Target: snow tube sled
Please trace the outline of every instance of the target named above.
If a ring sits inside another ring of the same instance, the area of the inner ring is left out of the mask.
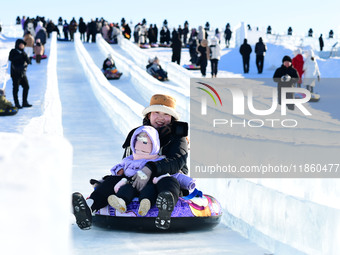
[[[184,68],[188,70],[199,70],[200,68],[200,66],[194,64],[191,64],[187,65],[183,65]]]
[[[4,109],[0,109],[0,116],[9,116],[14,115],[18,112],[18,108],[14,107],[10,107],[12,108]]]
[[[149,49],[151,46],[148,44],[142,44],[141,43],[140,48],[145,49]]]
[[[103,73],[105,77],[109,80],[114,80],[119,79],[122,75],[124,73],[118,72],[118,70],[116,69],[109,69],[105,70],[102,70]]]
[[[320,99],[320,95],[315,93],[311,93],[311,100],[310,98],[309,102],[318,102]],[[305,98],[306,95],[302,93],[295,93],[295,98],[299,99],[304,98]]]
[[[65,41],[70,42],[71,40],[70,39],[62,38],[57,38],[57,41]]]
[[[151,43],[151,48],[156,48],[160,46],[156,43]]]
[[[47,54],[46,56],[45,54],[41,56],[41,59],[46,59],[47,58]],[[33,59],[36,59],[36,55],[35,56],[34,54]]]
[[[170,44],[161,43],[160,42],[159,47],[170,47]]]
[[[151,75],[158,80],[161,81],[169,81],[168,77],[163,76],[161,75],[155,74]]]
[[[171,221],[170,228],[166,231],[174,231],[211,229],[219,224],[222,216],[222,210],[218,201],[213,197],[208,195],[204,195],[197,189],[186,197],[180,197],[171,215]],[[108,205],[97,212],[93,218],[93,224],[99,227],[117,229],[148,231],[164,231],[155,227],[155,220],[158,214],[158,210],[156,206],[152,207],[147,214],[143,217],[138,214],[139,201],[135,199],[127,206],[127,210],[125,213],[121,213]]]
[[[106,40],[107,43],[112,44],[118,44],[118,40],[116,39],[112,39],[114,40]]]

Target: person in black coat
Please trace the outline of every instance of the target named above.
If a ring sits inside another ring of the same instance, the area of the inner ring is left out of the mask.
[[[263,42],[262,37],[260,37],[258,42],[256,43],[255,48],[256,60],[256,64],[258,71],[259,74],[261,74],[263,70],[264,63],[264,59],[265,53],[267,49],[266,45]]]
[[[244,39],[244,43],[241,46],[239,51],[242,56],[243,61],[243,65],[244,73],[249,73],[249,67],[250,55],[252,51],[252,50],[251,46],[247,43],[247,39]]]
[[[27,66],[32,63],[24,50],[26,43],[23,39],[17,39],[15,44],[15,48],[10,51],[9,56],[9,61],[11,61],[11,76],[13,83],[13,98],[15,103],[15,107],[19,108],[26,107],[31,107],[32,105],[28,103],[27,98],[28,98],[29,86],[28,80],[26,74]],[[23,86],[22,107],[19,103],[18,97],[19,85]]]
[[[324,43],[322,35],[322,33],[319,38],[319,41],[320,51],[323,51]]]
[[[87,26],[82,17],[81,18],[80,16],[78,29],[80,34],[80,39],[84,42],[86,41],[85,36],[85,34],[87,30]]]
[[[172,53],[172,62],[177,62],[178,65],[180,65],[181,56],[182,42],[180,38],[180,34],[176,33],[177,34],[173,34],[172,45],[171,43]]]
[[[160,44],[164,44],[166,40],[166,36],[165,27],[162,27],[161,31],[160,32]]]
[[[231,38],[232,32],[230,28],[230,24],[228,23],[227,22],[226,28],[224,32],[225,40],[226,47],[229,48],[230,44],[230,40]]]
[[[282,60],[282,63],[281,67],[277,68],[273,76],[274,81],[278,84],[278,103],[281,104],[281,89],[285,87],[295,87],[295,85],[298,81],[299,79],[299,75],[297,71],[292,65],[292,61],[290,57],[288,56],[284,56]],[[287,93],[286,98],[289,99],[293,99],[294,97],[294,93]],[[289,110],[294,110],[294,104],[288,104],[287,106]]]
[[[182,31],[183,37],[183,41],[185,48],[187,45],[187,37],[189,32],[189,28],[187,23],[186,22]]]

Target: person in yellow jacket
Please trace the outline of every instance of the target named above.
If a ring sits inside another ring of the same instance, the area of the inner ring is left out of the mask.
[[[5,91],[2,89],[0,89],[0,116],[11,115],[13,115],[17,113],[18,112],[18,108],[14,107],[11,102],[6,99],[5,95]]]

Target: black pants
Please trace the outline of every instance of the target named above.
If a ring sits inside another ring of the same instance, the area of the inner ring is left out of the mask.
[[[177,62],[178,65],[180,65],[181,54],[177,54],[179,53],[175,54],[177,53],[173,54],[172,55],[172,62]]]
[[[16,106],[19,105],[18,94],[19,89],[19,85],[21,85],[23,89],[22,103],[24,104],[27,103],[28,92],[29,90],[29,85],[28,80],[26,74],[22,74],[24,75],[16,76],[12,76],[13,86],[13,98]]]
[[[281,94],[282,94],[281,92],[282,88],[287,87],[288,86],[281,86],[279,83],[278,86],[278,104],[281,105]],[[286,93],[286,97],[287,99],[291,99],[295,98],[294,95],[294,93]],[[294,104],[287,104],[287,108],[290,110],[294,110],[295,106]]]
[[[256,55],[256,64],[258,71],[258,73],[262,73],[263,69],[264,61],[264,56],[262,55]]]
[[[250,56],[243,56],[243,65],[244,73],[249,73],[249,66]]]
[[[152,183],[152,178],[146,185],[140,193],[130,184],[125,185],[121,187],[116,195],[124,200],[126,204],[131,203],[132,199],[138,196],[140,202],[144,198],[150,199],[151,205],[154,205],[156,201],[158,194],[162,192],[169,191],[173,194],[176,204],[178,199],[180,190],[180,186],[176,178],[170,177],[163,177],[156,185]],[[95,201],[91,207],[92,211],[101,209],[109,204],[107,200],[109,196],[115,194],[114,190],[114,186],[123,178],[126,176],[109,176],[94,190],[89,197]]]
[[[200,70],[202,75],[205,76],[206,76],[207,59],[204,59],[200,61]]]
[[[218,71],[218,61],[220,60],[216,59],[212,59],[210,60],[211,64],[211,74],[216,76]]]
[[[67,41],[68,39],[68,32],[64,32],[64,37]]]

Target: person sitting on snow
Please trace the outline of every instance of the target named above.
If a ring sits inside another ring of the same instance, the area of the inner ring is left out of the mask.
[[[3,115],[11,115],[17,113],[18,109],[19,108],[14,107],[11,102],[6,99],[5,92],[3,89],[0,89],[0,116]]]
[[[159,59],[156,57],[155,57],[152,62],[151,64],[149,60],[149,64],[147,66],[147,72],[154,77],[161,81],[165,81],[168,80],[167,72],[163,70],[160,64],[159,63]]]

